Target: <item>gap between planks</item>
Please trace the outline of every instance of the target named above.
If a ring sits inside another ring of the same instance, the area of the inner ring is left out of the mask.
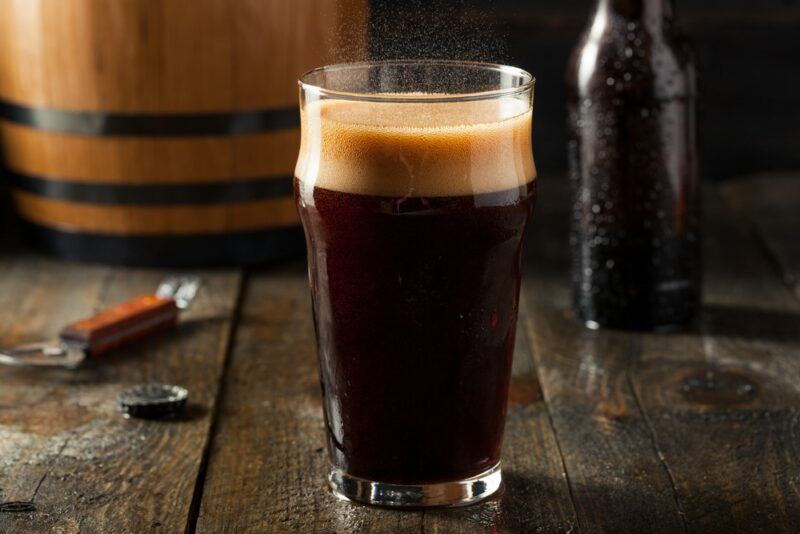
[[[244,300],[244,294],[248,285],[250,273],[248,269],[242,269],[240,273],[234,308],[232,312],[219,380],[217,392],[208,432],[203,448],[201,460],[196,479],[192,500],[189,509],[185,530],[186,534],[195,534],[204,490],[209,458],[219,419],[220,409],[226,390],[226,379],[235,343]]]

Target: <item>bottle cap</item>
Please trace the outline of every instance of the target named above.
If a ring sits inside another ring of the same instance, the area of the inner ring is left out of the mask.
[[[124,390],[117,396],[118,410],[127,418],[134,417],[138,418],[159,419],[171,417],[182,411],[188,400],[188,391],[184,388],[177,386],[154,383],[138,385]]]

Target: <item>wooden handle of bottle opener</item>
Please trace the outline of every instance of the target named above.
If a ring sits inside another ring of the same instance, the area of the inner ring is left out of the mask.
[[[104,311],[92,317],[68,325],[60,333],[61,340],[71,342],[77,342],[85,346],[88,356],[97,356],[136,340],[167,329],[176,325],[179,311],[173,299],[159,297],[147,294]]]

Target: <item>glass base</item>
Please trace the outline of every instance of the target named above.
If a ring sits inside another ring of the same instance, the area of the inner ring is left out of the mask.
[[[379,506],[405,508],[444,507],[464,506],[476,503],[495,493],[500,487],[502,479],[500,462],[488,470],[476,476],[467,479],[449,482],[415,485],[408,485],[377,482],[349,475],[341,470],[334,468],[328,478],[330,486],[335,496],[341,499]]]

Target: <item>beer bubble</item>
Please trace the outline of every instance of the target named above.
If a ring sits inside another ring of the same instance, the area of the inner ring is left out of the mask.
[[[406,0],[399,2],[376,0],[371,3],[369,60],[396,59],[454,59],[505,63],[509,59],[506,47],[507,24],[496,15],[492,6],[473,7],[467,0]]]

